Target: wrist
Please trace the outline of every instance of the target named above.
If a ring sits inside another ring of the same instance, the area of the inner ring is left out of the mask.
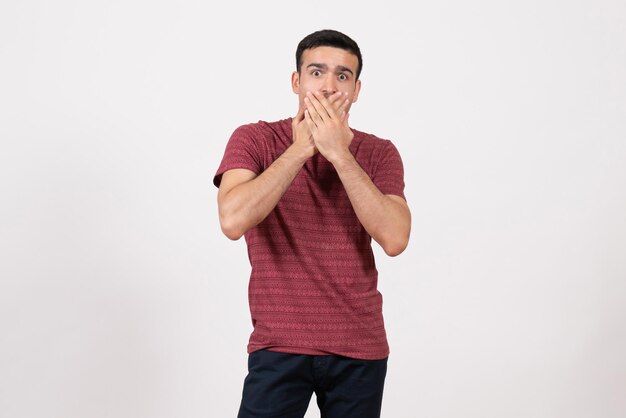
[[[315,154],[315,149],[312,145],[303,143],[299,141],[298,142],[294,142],[285,150],[284,154],[294,159],[299,163],[303,164],[310,158]]]
[[[354,164],[356,161],[353,155],[347,148],[346,150],[335,155],[331,156],[331,158],[327,158],[329,162],[331,162],[337,171],[343,168]]]

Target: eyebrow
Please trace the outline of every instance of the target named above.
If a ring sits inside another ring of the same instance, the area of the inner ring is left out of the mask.
[[[317,68],[324,70],[328,70],[328,65],[321,63],[312,63],[307,66],[307,69],[312,67]],[[340,65],[335,67],[335,70],[337,70],[340,72],[347,72],[353,75],[354,75],[353,71],[350,68],[343,66]]]

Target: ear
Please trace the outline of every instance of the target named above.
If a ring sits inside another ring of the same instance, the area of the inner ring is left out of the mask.
[[[292,90],[295,94],[299,94],[300,90],[300,79],[299,81],[300,76],[299,72],[295,71],[292,73],[291,80]]]
[[[358,98],[361,87],[361,81],[360,79],[356,81],[355,90],[354,96],[352,100],[352,103],[356,103]]]

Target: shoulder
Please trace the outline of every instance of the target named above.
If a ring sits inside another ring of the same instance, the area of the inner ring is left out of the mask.
[[[269,137],[277,135],[282,135],[291,134],[291,118],[289,118],[271,122],[260,120],[257,122],[245,124],[241,125],[234,130],[233,136],[240,135],[255,138],[260,138]]]
[[[392,141],[389,139],[382,138],[376,135],[351,128],[354,134],[355,151],[359,152],[381,154],[391,152],[398,152]]]

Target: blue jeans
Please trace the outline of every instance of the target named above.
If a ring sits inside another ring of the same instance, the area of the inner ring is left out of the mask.
[[[379,418],[388,359],[376,360],[361,360],[331,355],[318,356],[289,354],[261,350],[249,354],[248,365],[249,373],[244,382],[243,395],[238,418],[303,418],[313,393],[315,391],[322,418]]]

